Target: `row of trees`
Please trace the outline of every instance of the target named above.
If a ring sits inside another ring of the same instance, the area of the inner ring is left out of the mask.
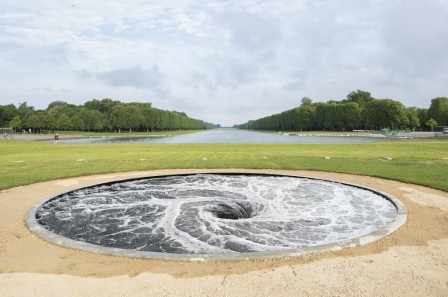
[[[51,102],[45,110],[36,110],[25,102],[20,104],[17,108],[14,104],[0,106],[0,125],[4,127],[8,126],[17,130],[27,129],[27,131],[38,132],[43,130],[52,131],[56,130],[61,131],[75,130],[78,131],[115,131],[120,132],[121,130],[140,131],[196,130],[215,128],[213,124],[207,123],[201,120],[191,118],[182,112],[162,110],[152,107],[150,103],[125,103],[107,98],[101,100],[95,99],[87,102],[83,105],[75,105],[60,101]]]
[[[390,99],[374,99],[369,92],[358,90],[350,92],[344,100],[313,103],[311,99],[307,97],[302,98],[301,105],[293,109],[235,126],[244,129],[269,130],[296,131],[301,131],[306,130],[311,131],[319,130],[344,131],[360,129],[379,130],[384,128],[395,129],[405,129],[432,128],[437,125],[444,125],[448,126],[448,98],[444,97],[435,98],[431,100],[431,105],[429,109],[424,109],[413,107],[406,107],[400,102]]]

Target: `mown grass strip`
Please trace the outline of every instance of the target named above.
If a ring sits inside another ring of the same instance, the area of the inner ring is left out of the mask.
[[[393,142],[322,144],[88,144],[74,144],[28,141],[5,140],[0,142],[0,189],[6,189],[11,187],[59,178],[114,172],[160,169],[195,168],[290,169],[302,169],[338,172],[380,177],[427,186],[448,192],[448,159],[448,151],[447,142],[430,141],[414,142],[405,141]],[[388,161],[383,159],[385,156],[393,159]],[[330,160],[323,159],[326,155]]]

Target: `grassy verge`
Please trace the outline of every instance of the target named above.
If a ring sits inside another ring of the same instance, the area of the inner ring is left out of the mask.
[[[264,133],[275,134],[280,134],[278,133],[287,134],[308,135],[336,135],[334,136],[341,135],[345,135],[362,136],[376,134],[381,134],[380,131],[355,131],[357,132],[349,131],[288,131],[266,130],[249,130],[247,131],[252,131]]]
[[[97,144],[93,145],[54,143],[28,141],[0,140],[0,190],[8,188],[52,179],[103,173],[141,170],[187,168],[204,168],[291,169],[303,169],[329,171],[374,176],[422,185],[442,190],[448,191],[448,159],[447,141],[407,141],[391,142],[324,144],[180,144]],[[394,160],[383,160],[383,157],[389,157]],[[326,160],[323,156],[328,156],[331,160]]]

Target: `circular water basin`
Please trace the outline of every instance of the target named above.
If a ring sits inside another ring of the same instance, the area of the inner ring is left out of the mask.
[[[57,195],[36,206],[29,212],[27,223],[32,230],[45,239],[63,245],[96,252],[128,256],[192,260],[254,258],[291,256],[316,251],[333,250],[365,244],[379,239],[396,230],[406,219],[406,209],[397,199],[373,190],[333,181],[292,176],[256,174],[209,174],[159,176],[120,181],[90,186]]]

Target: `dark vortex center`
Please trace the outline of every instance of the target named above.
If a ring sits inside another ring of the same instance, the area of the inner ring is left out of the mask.
[[[250,218],[254,216],[254,211],[251,205],[240,202],[236,202],[231,204],[225,204],[221,203],[210,209],[214,216],[221,219],[236,220],[242,219],[246,219]]]

